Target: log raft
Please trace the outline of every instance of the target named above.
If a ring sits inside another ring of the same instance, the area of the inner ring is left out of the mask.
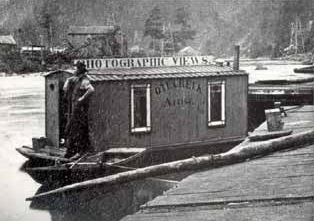
[[[107,188],[114,185],[136,180],[157,176],[179,172],[193,170],[191,171],[199,170],[210,169],[228,165],[241,162],[277,151],[302,147],[308,145],[314,144],[314,111],[312,111],[313,107],[306,106],[300,109],[296,109],[289,113],[287,118],[284,120],[286,125],[284,129],[289,130],[298,131],[290,135],[269,140],[256,142],[251,142],[245,141],[240,145],[225,153],[192,158],[138,169],[87,181],[70,185],[44,193],[36,195],[26,199],[29,200],[34,200],[46,197],[50,197],[65,193],[69,193],[75,191],[93,188],[101,186]],[[255,131],[265,131],[265,125],[260,125],[262,126]],[[300,115],[303,121],[300,120]]]

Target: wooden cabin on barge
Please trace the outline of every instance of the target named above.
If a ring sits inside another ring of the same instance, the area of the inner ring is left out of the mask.
[[[199,155],[205,152],[221,152],[231,147],[245,138],[247,134],[248,114],[247,108],[248,80],[247,73],[225,66],[217,66],[209,61],[209,56],[198,56],[194,57],[133,58],[103,59],[83,60],[89,70],[88,74],[96,92],[91,98],[89,112],[89,134],[92,145],[95,151],[103,151],[112,148],[150,148],[165,160],[171,160]],[[46,136],[54,146],[60,147],[60,142],[64,137],[65,114],[64,101],[62,97],[62,88],[66,78],[72,75],[73,71],[63,71],[59,70],[46,74]],[[177,152],[174,156],[172,151]]]

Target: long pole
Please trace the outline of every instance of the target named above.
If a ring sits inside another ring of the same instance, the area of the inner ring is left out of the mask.
[[[265,141],[248,143],[241,144],[227,152],[220,154],[197,157],[161,164],[124,172],[104,177],[73,184],[27,198],[28,201],[54,196],[65,193],[97,187],[101,186],[105,188],[115,185],[146,178],[180,172],[186,171],[215,168],[240,162],[242,162],[253,157],[265,155],[273,152],[286,149],[297,148],[306,144],[314,144],[314,130],[310,130],[303,132]]]
[[[44,52],[44,48],[42,47],[44,44],[44,37],[41,33],[40,38],[40,40],[41,44],[40,42],[41,49],[40,47],[41,55],[41,65],[44,66],[45,66]]]
[[[237,45],[234,47],[234,54],[233,69],[235,71],[239,71],[239,67],[240,51],[240,47],[241,46]]]

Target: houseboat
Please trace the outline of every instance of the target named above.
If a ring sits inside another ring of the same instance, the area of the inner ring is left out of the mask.
[[[217,153],[226,151],[242,141],[247,136],[248,114],[247,102],[248,96],[248,73],[238,70],[238,64],[234,67],[215,65],[212,56],[186,56],[184,57],[160,57],[93,59],[81,59],[73,62],[81,61],[85,63],[88,70],[88,75],[95,89],[94,93],[90,100],[89,117],[89,137],[95,152],[116,157],[124,155],[127,157],[119,157],[114,163],[119,166],[135,168],[196,156],[208,153]],[[57,70],[45,75],[46,105],[46,144],[42,145],[44,149],[47,145],[62,149],[65,138],[64,133],[66,121],[66,102],[63,96],[62,88],[66,79],[73,75],[74,70]]]

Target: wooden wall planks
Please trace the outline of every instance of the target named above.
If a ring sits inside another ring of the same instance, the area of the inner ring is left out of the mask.
[[[158,79],[147,81],[106,81],[95,84],[96,93],[93,97],[91,107],[89,112],[91,121],[91,126],[90,128],[93,145],[97,150],[106,149],[110,147],[142,147],[161,146],[192,143],[195,142],[207,142],[212,140],[245,137],[247,132],[247,76],[226,76],[219,78],[167,79]],[[151,84],[151,105],[152,127],[151,132],[147,133],[136,134],[130,132],[130,85],[133,83],[137,84],[147,83]],[[226,80],[226,127],[207,127],[207,84],[208,80],[222,80]],[[181,84],[187,86],[178,87],[179,81],[185,82]]]
[[[55,147],[59,147],[60,132],[59,129],[60,125],[59,104],[59,100],[60,84],[59,79],[57,79],[51,78],[46,81],[46,99],[45,97],[46,103],[46,135]]]

